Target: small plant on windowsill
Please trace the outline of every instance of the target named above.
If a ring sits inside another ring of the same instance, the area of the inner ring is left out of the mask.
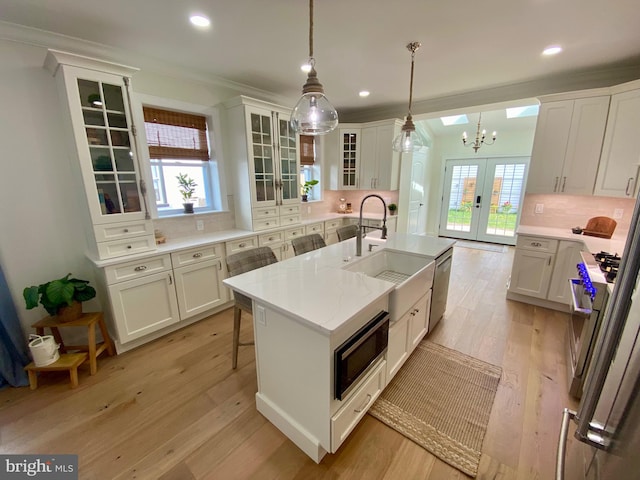
[[[394,203],[390,203],[387,207],[390,213],[390,215],[395,215],[397,211],[397,205]]]
[[[314,185],[315,185],[319,183],[319,181],[315,179],[307,181],[301,186],[302,194],[302,199],[303,203],[308,201],[308,196],[312,189]]]
[[[193,200],[192,198],[195,191],[196,184],[194,179],[190,178],[187,174],[180,173],[175,177],[178,181],[180,192],[183,199],[184,213],[194,213],[193,206]]]

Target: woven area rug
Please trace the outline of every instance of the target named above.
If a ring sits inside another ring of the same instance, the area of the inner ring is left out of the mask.
[[[501,368],[476,359],[426,340],[423,340],[370,409],[370,414],[424,448],[447,463],[472,477],[476,476],[480,459],[482,444],[501,374]]]

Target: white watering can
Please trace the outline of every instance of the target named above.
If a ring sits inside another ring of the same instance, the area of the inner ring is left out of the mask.
[[[30,340],[28,345],[30,349],[34,363],[38,367],[46,366],[56,362],[59,358],[59,354],[58,350],[60,345],[55,343],[53,336],[49,335],[42,336],[31,334],[29,337]]]

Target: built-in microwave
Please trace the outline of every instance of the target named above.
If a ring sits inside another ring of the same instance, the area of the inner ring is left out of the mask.
[[[386,351],[388,345],[389,313],[382,311],[361,328],[335,350],[334,354],[335,374],[335,398],[341,400],[358,384],[358,380],[363,377],[376,362]]]

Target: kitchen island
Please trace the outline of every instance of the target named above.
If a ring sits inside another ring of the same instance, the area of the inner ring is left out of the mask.
[[[423,286],[423,295],[415,305],[403,305],[402,318],[391,318],[389,341],[397,336],[394,332],[395,325],[404,325],[406,333],[403,343],[413,348],[427,332],[430,293],[434,264],[432,260],[451,248],[455,242],[447,239],[401,234],[394,234],[387,240],[364,238],[361,259],[355,256],[356,238],[332,245],[225,280],[227,286],[252,298],[258,391],[256,395],[256,408],[315,461],[319,462],[327,452],[335,452],[389,382],[386,353],[375,360],[350,391],[340,401],[337,397],[334,352],[382,311],[389,311],[389,298],[396,287],[395,283],[366,275],[354,268],[368,257],[386,252],[396,252],[401,255],[411,255],[427,260],[420,274],[430,276]],[[402,364],[394,360],[394,373]],[[406,351],[402,362],[411,354],[411,348]],[[422,317],[422,327],[418,324],[411,326]],[[413,339],[410,332],[417,332]]]

